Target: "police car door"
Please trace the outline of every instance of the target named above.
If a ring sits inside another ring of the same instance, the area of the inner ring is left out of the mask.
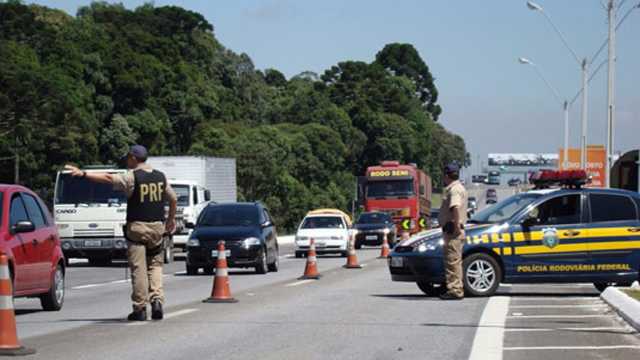
[[[594,274],[594,281],[602,280],[606,282],[618,281],[624,281],[623,277],[630,277],[632,281],[636,279],[640,260],[640,223],[636,204],[629,195],[605,192],[589,192],[589,208],[591,216],[590,230],[591,238],[588,246],[595,269]]]
[[[563,192],[558,195],[544,200],[533,208],[521,219],[518,231],[514,233],[514,247],[515,277],[524,282],[549,281],[575,281],[566,275],[585,275],[581,266],[589,261],[587,245],[585,237],[588,236],[584,216],[585,197],[579,192]]]

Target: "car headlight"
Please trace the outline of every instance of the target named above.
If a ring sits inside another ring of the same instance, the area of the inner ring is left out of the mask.
[[[441,242],[429,242],[425,243],[422,243],[415,248],[414,247],[414,251],[416,251],[422,253],[429,251],[434,251],[439,247],[440,243]]]
[[[187,246],[192,247],[199,247],[200,245],[199,239],[195,238],[190,238],[187,243]]]
[[[65,229],[69,228],[69,224],[57,224],[58,229],[62,230]]]
[[[261,242],[259,238],[254,237],[250,237],[242,241],[242,246],[247,249],[251,246],[260,245]]]

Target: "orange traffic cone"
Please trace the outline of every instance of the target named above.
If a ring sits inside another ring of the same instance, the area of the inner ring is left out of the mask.
[[[355,269],[362,268],[362,267],[358,262],[358,261],[355,249],[355,236],[352,236],[351,240],[349,243],[347,262],[344,268],[351,269]]]
[[[390,251],[389,243],[388,242],[388,238],[389,234],[385,234],[383,238],[383,244],[382,244],[380,256],[377,258],[381,259],[384,258],[388,258]]]
[[[225,250],[225,241],[218,241],[218,256],[216,262],[216,268],[213,287],[211,296],[202,301],[206,303],[234,303],[239,301],[232,297],[229,285],[228,268]]]
[[[8,264],[8,260],[5,254],[0,254],[0,356],[6,355],[11,356],[27,355],[34,354],[35,350],[26,348],[22,346],[18,338],[15,316],[13,305],[13,295],[12,286]]]
[[[308,252],[307,257],[306,265],[304,275],[297,279],[302,280],[311,279],[318,280],[321,276],[318,271],[317,266],[317,259],[316,254],[315,243],[314,239],[310,239],[310,247]]]

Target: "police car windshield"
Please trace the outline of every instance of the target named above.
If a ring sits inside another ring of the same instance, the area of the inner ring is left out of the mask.
[[[500,223],[508,220],[515,214],[543,195],[540,194],[530,193],[524,193],[512,196],[475,214],[468,222],[477,224]]]
[[[211,206],[206,209],[199,222],[197,227],[236,226],[256,226],[259,222],[259,211],[255,206],[247,205],[225,205],[223,206]]]
[[[92,182],[86,179],[71,176],[70,174],[60,174],[55,193],[55,200],[56,204],[110,204],[125,204],[127,201],[126,193],[119,191],[115,191],[111,185]]]

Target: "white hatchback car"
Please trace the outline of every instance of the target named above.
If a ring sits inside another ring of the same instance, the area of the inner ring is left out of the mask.
[[[347,216],[338,212],[310,212],[301,223],[297,231],[295,239],[295,254],[296,258],[300,258],[306,254],[310,246],[310,240],[314,239],[317,254],[339,253],[343,256],[348,256],[348,247],[351,235],[351,221]]]

